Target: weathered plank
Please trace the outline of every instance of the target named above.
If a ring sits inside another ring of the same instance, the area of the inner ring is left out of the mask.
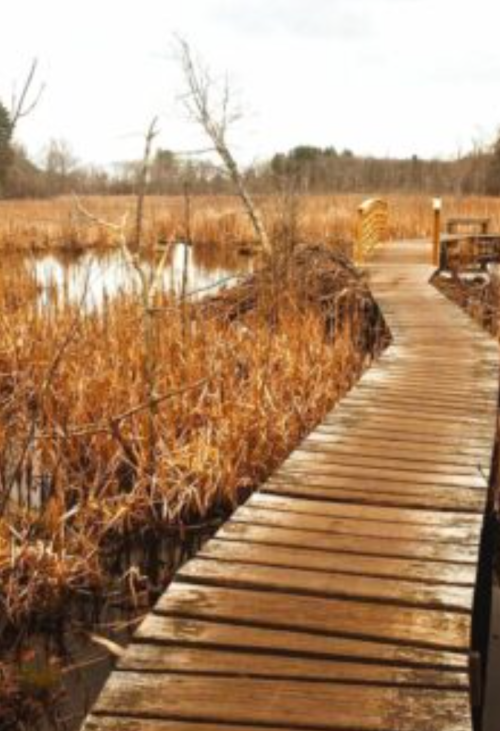
[[[280,537],[274,538],[274,529],[264,529],[267,537],[261,535],[261,540],[257,540],[256,526],[248,526],[248,532],[241,531],[239,540],[230,532],[221,532],[216,539],[209,542],[198,554],[203,557],[214,558],[221,561],[238,561],[343,574],[398,579],[404,576],[406,581],[473,587],[476,579],[474,567],[464,564],[447,564],[440,562],[408,560],[354,553],[347,559],[345,552],[319,551],[309,549],[302,544],[295,545],[291,542],[284,545],[279,543]],[[273,546],[273,550],[262,550],[262,546]],[[286,535],[280,539],[285,540],[290,531],[282,531]],[[227,541],[232,539],[232,543],[228,546]],[[301,534],[302,542],[305,537]]]
[[[470,546],[457,546],[453,544],[399,540],[386,541],[385,538],[375,538],[363,536],[337,535],[326,532],[298,528],[282,527],[271,522],[259,524],[248,522],[239,522],[237,514],[224,527],[217,536],[225,536],[229,534],[241,535],[241,531],[252,530],[253,534],[262,535],[263,530],[267,536],[271,534],[278,540],[288,540],[290,546],[302,546],[310,549],[335,551],[392,558],[397,558],[444,563],[471,565],[475,569],[477,562],[478,547]]]
[[[477,479],[479,472],[477,464],[471,465],[453,465],[416,458],[410,459],[405,459],[399,454],[384,455],[376,456],[364,454],[344,454],[339,450],[332,449],[318,450],[312,456],[309,450],[298,448],[288,459],[286,464],[292,464],[296,462],[306,462],[325,463],[332,466],[332,471],[335,472],[335,465],[356,466],[378,469],[390,469],[396,471],[414,472],[436,475],[471,476]]]
[[[84,731],[222,731],[219,723],[194,722],[178,720],[174,720],[139,718],[135,718],[116,715],[120,709],[116,709],[109,715],[90,715],[84,726]],[[245,724],[244,726],[224,723],[223,731],[262,731],[262,725],[257,726]],[[266,731],[284,731],[283,727],[278,728],[266,726]],[[313,730],[305,728],[300,731],[313,731]]]
[[[365,436],[347,435],[327,435],[314,431],[300,445],[300,450],[327,455],[331,452],[347,455],[361,455],[365,457],[391,457],[393,453],[387,451],[387,441],[383,439],[382,435]],[[413,441],[404,442],[399,440],[396,459],[412,461],[416,459],[445,467],[465,467],[476,470],[489,470],[489,465],[485,459],[479,468],[480,460],[476,451],[453,450],[447,445],[434,444],[422,451],[422,445]]]
[[[423,485],[420,490],[412,486],[407,492],[405,486],[398,483],[389,486],[382,481],[362,480],[345,484],[345,480],[328,476],[305,476],[301,474],[288,473],[287,475],[275,475],[262,490],[266,493],[292,497],[304,497],[326,501],[340,501],[363,504],[371,504],[384,506],[411,507],[417,509],[429,509],[444,510],[483,513],[486,502],[486,495],[476,490],[441,488],[429,488]]]
[[[199,584],[174,582],[156,606],[155,610],[180,616],[202,619],[214,619],[226,621],[237,618],[239,622],[274,628],[328,632],[347,637],[372,640],[390,641],[396,644],[466,652],[469,646],[470,628],[470,616],[466,613],[416,607],[401,607],[387,604],[311,596],[303,596],[277,591],[257,591],[249,589],[235,589]]]
[[[180,646],[133,643],[125,657],[117,663],[120,670],[142,672],[168,673],[269,679],[274,678],[282,680],[290,679],[352,684],[430,688],[456,690],[467,690],[469,686],[468,672],[439,671],[425,668],[411,668],[352,661],[331,661],[318,658],[308,659],[300,657],[266,653],[256,653],[217,650],[213,648],[188,648]]]
[[[476,546],[479,541],[479,532],[477,528],[466,525],[418,525],[407,523],[402,524],[394,523],[389,526],[383,521],[368,520],[345,517],[333,517],[304,513],[300,513],[255,507],[251,503],[239,509],[234,519],[245,523],[274,525],[291,528],[299,528],[315,530],[326,533],[354,536],[377,537],[390,541],[394,540],[441,543],[447,543]]]
[[[397,508],[386,508],[374,506],[354,506],[347,504],[336,504],[300,499],[291,500],[262,493],[255,493],[247,504],[247,507],[262,508],[298,513],[313,514],[321,516],[341,517],[392,523],[444,527],[455,527],[460,526],[481,530],[482,516],[451,512],[444,513],[438,511],[401,509]]]
[[[268,591],[275,591],[303,596],[315,596],[328,598],[356,600],[400,607],[421,607],[433,609],[443,608],[458,612],[472,612],[473,587],[438,585],[421,581],[410,581],[376,577],[353,573],[347,579],[345,573],[336,573],[314,569],[296,569],[292,567],[234,559],[224,561],[214,560],[203,555],[199,558],[191,560],[178,574],[180,579],[206,585]]]
[[[311,633],[306,630],[292,631],[280,627],[274,629],[253,624],[247,625],[240,622],[228,623],[221,621],[193,619],[182,616],[159,614],[153,612],[146,617],[136,633],[136,641],[154,644],[209,648],[220,650],[242,650],[258,654],[269,653],[294,657],[319,658],[330,660],[381,664],[403,668],[426,669],[464,673],[468,668],[467,654],[397,644],[381,641],[373,642],[366,640],[335,636],[328,631]]]
[[[468,694],[463,691],[373,687],[331,683],[320,683],[244,678],[195,677],[170,674],[148,674],[115,671],[96,705],[96,712],[126,714],[134,716],[144,715],[161,719],[192,721],[209,721],[213,723],[239,723],[302,729],[306,728],[350,731],[354,728],[369,731],[421,731],[426,728],[435,731],[470,731],[471,725]]]

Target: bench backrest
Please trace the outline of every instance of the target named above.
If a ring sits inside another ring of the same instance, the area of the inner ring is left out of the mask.
[[[464,227],[470,229],[474,228],[480,232],[485,234],[488,233],[491,219],[488,217],[453,217],[446,220],[446,232],[450,234],[456,233],[460,229]]]

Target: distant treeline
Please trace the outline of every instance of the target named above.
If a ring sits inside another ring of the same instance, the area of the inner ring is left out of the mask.
[[[426,160],[415,156],[404,159],[365,157],[347,150],[339,152],[333,147],[298,146],[286,153],[275,154],[272,159],[249,167],[244,173],[251,192],[264,194],[281,191],[303,194],[320,194],[354,192],[418,192],[431,194],[480,195],[500,195],[500,140],[492,148],[480,149],[452,160]],[[0,135],[0,195],[11,198],[56,196],[76,192],[83,194],[134,194],[140,165],[137,161],[118,164],[107,170],[83,165],[74,156],[66,143],[54,140],[47,148],[43,163],[35,165],[20,147],[10,145],[10,154],[2,153],[2,139]],[[182,157],[169,150],[158,150],[151,165],[149,188],[151,194],[180,195],[188,188],[191,194],[226,194],[232,192],[231,184],[222,170],[206,160]]]

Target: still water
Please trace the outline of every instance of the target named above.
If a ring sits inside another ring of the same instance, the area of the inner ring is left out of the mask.
[[[39,301],[45,307],[62,299],[70,302],[81,303],[84,295],[84,306],[90,310],[102,307],[104,303],[123,293],[139,292],[139,278],[131,263],[126,260],[120,250],[106,253],[87,252],[76,257],[61,256],[56,254],[38,255],[26,260],[26,265],[33,273],[39,292]],[[238,277],[250,273],[253,267],[253,259],[225,248],[191,247],[180,243],[172,247],[160,280],[162,291],[180,293],[186,272],[186,293],[193,297],[198,297],[235,283]],[[144,260],[141,265],[149,272],[154,265],[150,260]]]
[[[137,273],[119,250],[108,252],[88,251],[78,255],[51,253],[33,255],[2,263],[8,272],[14,265],[21,267],[21,273],[28,271],[36,284],[38,306],[44,309],[66,302],[79,304],[88,312],[102,309],[106,303],[122,294],[139,293],[140,283]],[[198,298],[233,284],[253,270],[254,260],[228,248],[192,247],[180,243],[172,247],[161,275],[160,286],[164,292],[180,293],[185,282],[185,291],[191,298]],[[64,674],[64,694],[58,706],[65,721],[64,728],[68,731],[77,731],[90,706],[95,700],[113,665],[109,654],[76,633],[68,632],[65,640],[67,647],[75,661],[73,670]],[[140,265],[149,272],[155,263],[150,259],[143,259]],[[129,634],[122,632],[123,636],[114,634],[113,639],[126,643]],[[37,503],[35,496],[30,499],[30,504]],[[48,725],[43,728],[52,731],[52,726]]]

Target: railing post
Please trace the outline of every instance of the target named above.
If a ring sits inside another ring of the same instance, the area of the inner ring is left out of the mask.
[[[433,236],[432,259],[432,263],[435,267],[439,266],[440,256],[441,219],[442,203],[441,198],[435,198],[433,201]]]
[[[388,230],[388,207],[386,201],[379,199],[370,199],[365,201],[358,208],[358,214],[356,236],[356,240],[353,254],[355,263],[359,265],[365,263],[367,257],[377,245],[386,239]]]

